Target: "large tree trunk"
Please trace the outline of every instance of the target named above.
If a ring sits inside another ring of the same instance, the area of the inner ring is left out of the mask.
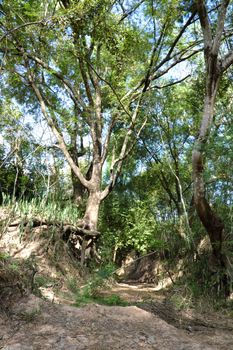
[[[83,219],[79,223],[79,227],[84,230],[84,233],[81,248],[81,265],[83,266],[87,257],[98,257],[96,251],[95,242],[98,235],[97,227],[98,221],[99,212],[101,201],[100,192],[95,190],[94,191],[90,191],[89,196],[87,201],[86,210]],[[85,233],[87,229],[89,232]]]
[[[90,186],[88,190],[89,195],[87,200],[85,212],[83,218],[78,223],[79,228],[83,231],[83,238],[81,252],[81,265],[83,265],[87,256],[87,255],[92,256],[97,256],[95,245],[96,238],[98,237],[99,233],[97,230],[98,226],[98,221],[100,205],[102,200],[101,193],[102,169],[98,156],[95,156],[91,170],[91,181]]]
[[[220,272],[221,287],[224,291],[225,295],[229,293],[227,279],[227,260],[222,248],[224,229],[224,225],[222,221],[212,209],[206,198],[205,188],[205,184],[203,176],[204,170],[204,158],[205,144],[207,140],[209,129],[211,127],[214,111],[214,106],[218,83],[218,79],[207,86],[207,94],[205,101],[202,122],[199,136],[194,147],[192,155],[193,176],[194,184],[194,201],[198,216],[209,236],[212,247],[214,260],[216,265]]]
[[[95,231],[97,230],[98,217],[100,206],[101,201],[100,196],[100,192],[98,191],[90,191],[89,196],[87,201],[85,213],[83,218],[79,224],[79,226],[86,230]]]
[[[228,258],[222,248],[222,244],[224,239],[224,225],[220,218],[215,213],[208,202],[205,195],[205,185],[203,177],[204,165],[204,148],[213,120],[215,100],[219,82],[224,73],[233,62],[233,51],[231,50],[223,56],[222,53],[225,49],[221,51],[221,45],[224,39],[225,33],[224,27],[228,8],[230,0],[220,1],[218,11],[217,22],[212,26],[209,16],[206,1],[202,0],[196,0],[195,2],[203,34],[204,48],[204,54],[206,70],[206,86],[204,108],[200,132],[193,151],[192,158],[194,186],[194,201],[198,215],[210,238],[213,251],[213,256],[217,262],[220,282],[220,286],[225,293],[225,295],[229,295],[229,275],[231,271],[229,267]]]
[[[84,186],[82,184],[78,178],[75,174],[73,170],[71,168],[71,176],[73,191],[72,196],[72,200],[75,204],[80,205],[82,204],[83,200],[83,198],[85,190]]]
[[[213,250],[214,255],[220,262],[221,255],[223,236],[224,225],[220,218],[216,215],[205,197],[205,191],[203,177],[203,157],[200,151],[194,150],[193,153],[193,159],[194,181],[194,199],[197,212],[200,219],[202,223],[209,235]]]

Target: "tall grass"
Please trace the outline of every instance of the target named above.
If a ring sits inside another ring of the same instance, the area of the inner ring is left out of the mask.
[[[31,218],[38,218],[50,221],[60,222],[67,223],[75,225],[77,221],[81,216],[81,210],[74,204],[68,201],[64,202],[55,201],[51,200],[46,200],[42,198],[34,198],[30,200],[25,199],[17,200],[19,201],[12,200],[12,198],[8,196],[4,196],[3,202],[3,206],[7,208],[17,216]]]

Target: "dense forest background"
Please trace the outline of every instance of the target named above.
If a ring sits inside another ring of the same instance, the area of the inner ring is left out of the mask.
[[[231,1],[95,0],[6,0],[0,2],[0,71],[1,75],[0,130],[0,200],[3,207],[11,208],[25,218],[38,216],[46,220],[70,225],[63,238],[72,245],[72,252],[81,265],[120,265],[130,252],[137,259],[154,251],[171,271],[182,260],[182,269],[193,292],[230,295],[232,287],[232,242],[232,166],[233,162],[232,141],[233,131],[232,76],[233,50],[232,5]]]

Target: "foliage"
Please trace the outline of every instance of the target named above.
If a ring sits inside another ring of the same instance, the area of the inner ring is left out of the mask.
[[[106,265],[102,267],[96,272],[91,274],[91,275],[87,280],[85,285],[80,288],[77,284],[77,282],[73,279],[69,281],[68,285],[70,289],[75,295],[75,306],[81,306],[90,303],[95,303],[107,305],[112,306],[117,305],[122,306],[126,306],[129,304],[123,300],[117,295],[112,294],[107,296],[100,293],[107,290],[113,281],[113,274],[116,269],[115,265]]]
[[[119,296],[114,294],[112,294],[108,296],[95,295],[95,296],[90,295],[89,292],[85,292],[87,293],[77,294],[76,299],[75,306],[79,306],[78,307],[91,303],[96,303],[104,305],[113,306],[126,306],[130,305]]]
[[[64,222],[76,225],[77,219],[80,215],[80,211],[75,204],[69,202],[47,201],[47,199],[39,198],[34,198],[30,200],[25,199],[17,201],[16,203],[12,203],[12,199],[8,196],[4,196],[3,202],[4,206],[9,207],[14,206],[14,212],[16,215],[20,215],[23,219],[24,217],[28,219],[38,217],[55,223],[58,222]]]
[[[20,317],[24,322],[29,323],[30,323],[36,320],[39,315],[41,314],[41,310],[39,306],[34,308],[33,308],[30,310],[25,311],[20,314]]]
[[[9,293],[12,295],[19,295],[21,296],[28,293],[32,291],[34,287],[34,280],[35,268],[33,259],[29,258],[24,261],[18,260],[20,259],[15,259],[3,252],[0,252],[0,295],[2,300],[7,300]]]
[[[35,283],[35,288],[45,287],[50,286],[54,284],[55,284],[55,280],[52,278],[47,276],[41,275],[36,274],[34,281]]]

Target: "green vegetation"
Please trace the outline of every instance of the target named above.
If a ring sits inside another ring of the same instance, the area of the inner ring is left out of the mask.
[[[36,320],[36,318],[40,315],[41,311],[39,307],[37,308],[35,308],[29,311],[22,312],[20,315],[20,318],[27,323],[30,323]]]
[[[6,299],[8,299],[8,293],[12,296],[16,295],[21,296],[30,292],[34,289],[34,280],[35,270],[33,262],[31,258],[23,260],[19,259],[15,259],[4,253],[0,253],[0,295],[1,299],[7,303],[11,301]]]
[[[30,200],[28,199],[22,199],[16,202],[17,203],[12,202],[12,198],[8,196],[3,196],[3,205],[10,210],[13,207],[14,215],[29,219],[32,218],[41,218],[48,221],[56,223],[68,222],[71,224],[75,224],[77,221],[77,219],[80,215],[80,209],[73,203],[69,202],[65,203],[61,201],[47,200],[40,198],[34,198]]]
[[[75,305],[80,306],[91,303],[95,303],[102,304],[110,306],[118,305],[119,306],[126,306],[129,304],[118,295],[113,294],[106,296],[101,293],[109,289],[113,281],[113,274],[116,269],[114,265],[107,265],[101,268],[96,272],[91,274],[91,276],[87,280],[85,285],[80,288],[77,285],[76,281],[72,280],[69,281],[68,286],[75,295]]]
[[[91,273],[85,286],[81,288],[74,272],[67,274],[68,287],[76,296],[76,305],[96,300],[111,304],[124,303],[117,296],[105,297],[101,295],[114,271],[133,257],[136,261],[132,275],[137,276],[145,267],[148,280],[169,279],[175,287],[183,286],[184,295],[177,303],[179,308],[193,300],[210,295],[213,300],[229,297],[233,287],[233,226],[232,193],[233,135],[232,74],[232,5],[227,1],[196,1],[60,0],[6,0],[0,3],[0,70],[1,76],[0,131],[0,241],[19,220],[18,233],[20,244],[30,238],[31,242],[43,237],[43,254],[59,267],[59,271],[66,277],[67,269],[61,256],[72,261],[73,266],[84,279]],[[13,261],[3,252],[0,256],[1,271],[6,267],[10,275],[20,275],[21,262]],[[36,286],[41,287],[49,283],[48,277],[36,276]],[[150,260],[140,264],[141,258],[154,253],[157,268]]]
[[[48,277],[47,276],[39,275],[37,274],[35,277],[34,281],[35,285],[36,288],[52,286],[55,284],[56,280]]]
[[[81,293],[81,295],[77,295],[76,298],[75,306],[79,306],[78,307],[91,303],[95,303],[110,306],[127,306],[130,304],[124,300],[118,295],[114,295],[114,294],[107,296],[103,296],[99,295],[93,296],[91,294],[87,293]]]

